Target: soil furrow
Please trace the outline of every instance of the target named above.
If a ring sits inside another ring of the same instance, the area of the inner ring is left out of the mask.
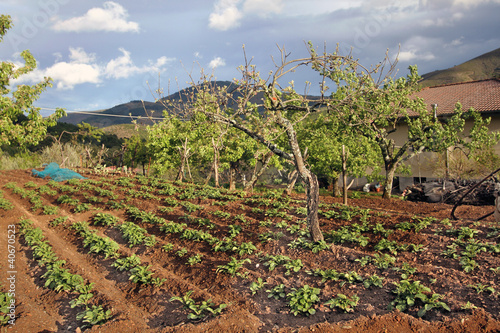
[[[93,289],[102,294],[109,303],[116,320],[134,321],[132,327],[135,327],[136,331],[144,331],[148,330],[147,319],[151,314],[133,305],[128,302],[128,296],[117,289],[115,282],[110,280],[99,270],[88,264],[88,256],[80,253],[77,246],[69,242],[55,231],[39,220],[39,218],[14,201],[16,208],[21,211],[23,216],[32,221],[34,226],[42,228],[44,235],[58,257],[71,265],[76,270],[72,273],[81,275],[85,280],[95,284]]]

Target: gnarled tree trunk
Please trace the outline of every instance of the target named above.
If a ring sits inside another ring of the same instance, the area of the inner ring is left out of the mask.
[[[397,165],[393,164],[386,164],[385,169],[386,167],[386,181],[384,185],[384,188],[382,197],[385,199],[390,199],[392,193],[393,181]]]
[[[303,172],[304,176],[301,175],[305,182],[307,186],[307,220],[309,228],[310,233],[313,241],[323,241],[324,239],[323,234],[319,226],[318,212],[319,206],[319,183],[316,175],[309,170],[305,169]]]
[[[232,162],[230,163],[229,176],[229,190],[235,190],[236,188],[236,184],[235,180],[236,176],[236,162]]]
[[[297,139],[296,133],[291,122],[282,116],[278,110],[277,115],[277,123],[284,128],[287,134],[289,143],[292,150],[292,154],[283,151],[278,146],[267,140],[262,136],[255,132],[240,124],[233,119],[223,119],[215,117],[214,118],[238,129],[242,131],[254,139],[260,142],[270,149],[275,154],[290,161],[294,161],[298,172],[306,184],[307,190],[307,221],[312,240],[315,241],[320,241],[325,240],[319,226],[318,212],[319,206],[319,184],[316,176],[306,167]]]
[[[312,240],[315,241],[323,241],[324,238],[319,226],[318,210],[319,208],[319,183],[316,175],[309,170],[306,166],[299,146],[296,133],[291,122],[280,114],[278,114],[278,123],[284,128],[287,134],[289,143],[293,154],[297,171],[305,183],[306,184],[307,204],[307,221]]]
[[[296,169],[294,169],[289,175],[289,182],[285,191],[285,192],[287,195],[291,195],[294,187],[299,175]]]

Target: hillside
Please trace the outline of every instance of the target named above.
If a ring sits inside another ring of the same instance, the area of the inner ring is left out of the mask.
[[[439,70],[422,75],[423,78],[421,82],[423,87],[435,86],[439,85],[455,83],[471,81],[487,79],[500,76],[500,48],[499,48],[458,65],[448,69],[443,70]]]
[[[123,139],[129,138],[137,134],[144,140],[147,136],[147,131],[145,125],[123,124],[117,124],[101,128],[106,133],[111,135],[115,134],[118,138]]]
[[[132,101],[130,102],[118,105],[106,110],[91,112],[92,114],[69,113],[66,117],[62,117],[59,121],[74,124],[85,122],[100,128],[120,124],[130,124],[132,119],[136,119],[138,117],[147,118],[148,116],[145,111],[145,108],[151,117],[162,117],[162,112],[165,108],[159,103],[148,102],[136,101]],[[150,121],[146,119],[142,119],[138,122],[145,124],[150,123]]]
[[[60,122],[64,122],[74,124],[85,122],[100,128],[107,127],[114,125],[125,124],[130,124],[132,120],[141,117],[138,121],[139,124],[151,124],[151,121],[147,119],[148,117],[161,118],[165,108],[159,101],[158,103],[137,100],[118,105],[106,110],[91,112],[92,114],[71,113],[60,119]],[[181,90],[166,97],[166,99],[174,100],[185,99],[185,96],[190,94],[192,89],[191,87]],[[215,85],[220,86],[232,85],[231,81],[218,81]]]

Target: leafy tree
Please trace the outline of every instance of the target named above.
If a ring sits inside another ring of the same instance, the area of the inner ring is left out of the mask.
[[[164,120],[151,126],[148,126],[148,146],[154,159],[154,166],[161,174],[171,169],[178,169],[176,179],[182,181],[184,177],[186,169],[190,172],[189,160],[196,150],[196,141],[199,140],[200,133],[195,127],[194,122],[170,115],[164,110]]]
[[[57,119],[65,115],[64,110],[59,108],[50,116],[44,119],[40,113],[40,108],[35,107],[34,103],[39,97],[42,92],[52,85],[50,78],[46,78],[41,82],[32,86],[26,85],[18,85],[16,90],[11,91],[11,81],[17,79],[22,75],[33,71],[36,67],[36,61],[29,51],[26,50],[20,53],[25,62],[23,67],[17,67],[11,62],[2,61],[0,69],[0,144],[17,145],[23,148],[36,144],[45,137],[47,131],[47,127],[55,125]],[[11,17],[7,15],[0,15],[0,43],[12,24]]]
[[[410,67],[410,74],[406,77],[394,79],[395,64],[391,62],[388,54],[380,64],[370,68],[363,67],[350,55],[341,55],[337,52],[318,54],[311,43],[309,49],[309,57],[289,60],[289,55],[284,49],[280,49],[280,59],[274,62],[276,66],[267,79],[263,79],[248,59],[240,69],[243,78],[234,81],[238,86],[230,88],[214,84],[213,77],[202,74],[198,84],[192,79],[192,89],[177,107],[178,113],[204,113],[210,120],[232,126],[266,147],[276,155],[294,164],[298,173],[306,185],[307,195],[307,220],[311,237],[315,242],[323,239],[318,220],[319,188],[317,178],[304,159],[305,146],[299,142],[298,125],[312,115],[326,111],[343,121],[345,126],[350,126],[369,141],[377,143],[383,158],[387,175],[384,196],[389,198],[395,169],[404,159],[422,151],[434,142],[439,142],[446,131],[459,132],[451,126],[432,120],[422,101],[411,96],[417,89],[418,75],[415,67]],[[318,99],[296,93],[293,81],[284,86],[283,81],[286,76],[305,66],[311,66],[321,77],[319,86],[321,95]],[[398,147],[390,135],[399,128],[395,125],[403,120],[409,128],[408,139],[402,147]],[[333,84],[337,87],[331,92],[327,84]],[[483,133],[482,129],[477,129],[476,133]],[[159,100],[168,104],[166,99]],[[284,136],[286,141],[279,140]],[[384,71],[386,65],[390,68]]]
[[[256,142],[241,132],[231,127],[230,126],[224,137],[223,149],[221,151],[221,170],[229,170],[229,189],[234,191],[236,180],[236,172],[242,163],[243,164],[253,158],[253,153],[257,148]]]
[[[147,143],[147,141],[141,138],[140,134],[136,134],[131,137],[125,140],[124,144],[125,150],[124,159],[124,163],[131,166],[132,170],[140,164],[142,164],[143,168],[143,175],[145,172],[145,167],[149,160],[149,153]]]
[[[342,146],[345,146],[348,153],[348,157],[346,162],[347,172],[350,176],[357,178],[366,176],[370,178],[376,178],[379,176],[381,163],[379,149],[375,142],[371,141],[367,138],[359,136],[351,127],[344,124],[334,115],[324,113],[313,119],[301,123],[298,131],[299,139],[304,146],[308,147],[309,157],[307,161],[311,166],[311,170],[317,174],[325,176],[333,183],[333,196],[339,195],[338,180],[342,172]]]
[[[191,119],[186,121],[191,121],[198,132],[199,133],[203,133],[195,143],[198,157],[204,165],[205,163],[210,161],[211,167],[206,180],[207,184],[210,180],[213,173],[214,176],[215,186],[220,187],[220,172],[225,169],[229,169],[229,163],[225,163],[221,165],[221,155],[225,150],[225,143],[229,129],[229,126],[219,123],[209,122],[205,115],[202,113],[195,113],[191,115]]]

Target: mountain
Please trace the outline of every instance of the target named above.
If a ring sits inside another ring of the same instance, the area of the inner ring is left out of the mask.
[[[132,120],[138,117],[143,117],[137,122],[144,124],[152,123],[147,119],[148,115],[146,114],[145,109],[147,110],[149,115],[153,117],[162,117],[162,113],[165,107],[159,103],[136,101],[132,101],[130,102],[118,105],[106,110],[95,111],[82,113],[70,113],[66,116],[62,118],[58,121],[74,124],[85,122],[100,128],[118,124],[130,124]]]
[[[461,64],[445,70],[439,70],[422,75],[421,85],[424,87],[463,82],[487,79],[495,77],[500,77],[500,48],[497,49],[465,62]]]
[[[82,113],[70,113],[66,116],[61,118],[58,122],[64,122],[72,124],[77,124],[85,122],[97,127],[102,128],[120,124],[130,124],[132,120],[141,117],[136,121],[140,124],[147,125],[153,122],[147,118],[150,117],[157,118],[163,118],[163,113],[165,106],[159,102],[150,102],[137,100],[115,106],[109,109]],[[188,87],[170,95],[164,99],[175,100],[186,100],[186,96],[192,93],[193,87]],[[234,83],[227,81],[218,81],[214,83],[218,87],[227,86],[231,87]]]

